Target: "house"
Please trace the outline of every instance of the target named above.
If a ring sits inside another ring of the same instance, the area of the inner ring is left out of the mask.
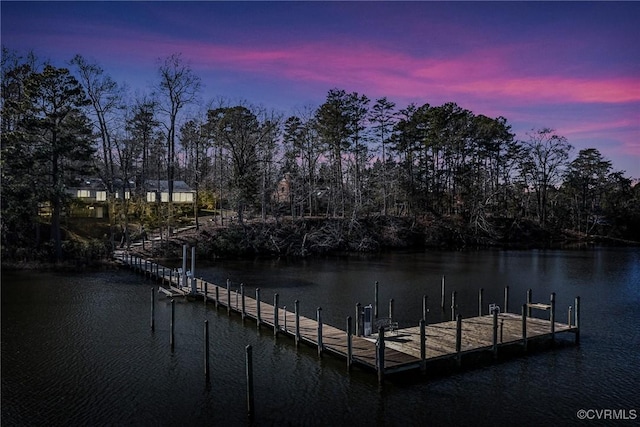
[[[165,203],[169,202],[169,191],[168,180],[148,180],[144,183],[146,194],[146,201],[150,203],[158,202]],[[195,191],[190,188],[184,181],[174,181],[173,188],[173,194],[172,201],[175,203],[193,203],[195,199]]]

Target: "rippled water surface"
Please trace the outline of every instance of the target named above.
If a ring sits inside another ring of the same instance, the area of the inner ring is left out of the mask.
[[[504,285],[510,287],[511,312],[524,302],[527,289],[532,287],[535,301],[546,302],[553,291],[557,293],[558,315],[562,321],[575,296],[582,296],[582,346],[566,347],[426,381],[401,379],[390,380],[380,389],[374,374],[356,369],[348,374],[342,360],[327,356],[319,360],[313,347],[295,348],[291,339],[274,336],[268,329],[257,330],[254,323],[198,302],[176,299],[176,348],[169,349],[170,301],[156,294],[156,329],[150,330],[150,292],[154,284],[126,270],[70,273],[2,272],[1,400],[2,426],[83,425],[247,425],[245,397],[245,345],[254,347],[256,425],[506,425],[585,424],[575,416],[578,409],[634,409],[640,414],[640,249],[600,249],[585,251],[521,251],[443,252],[287,262],[283,260],[197,264],[197,275],[221,284],[228,278],[236,288],[242,281],[250,292],[260,286],[263,301],[271,301],[277,291],[281,305],[291,305],[299,298],[302,314],[311,317],[321,305],[325,322],[342,327],[357,303],[373,303],[373,282],[380,282],[380,312],[385,314],[389,298],[395,298],[395,316],[402,326],[413,326],[420,319],[422,294],[430,296],[430,320],[446,319],[450,312],[440,310],[440,276],[446,276],[447,297],[455,289],[463,317],[477,314],[477,289],[484,288],[486,302],[502,303]],[[211,380],[208,384],[203,375],[203,320],[210,320]],[[609,420],[617,425],[631,424],[635,421]]]

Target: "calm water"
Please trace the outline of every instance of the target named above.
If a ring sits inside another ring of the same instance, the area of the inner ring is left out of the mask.
[[[510,285],[512,311],[524,301],[527,289],[532,287],[535,301],[547,301],[550,293],[557,292],[558,315],[563,322],[576,294],[582,297],[582,346],[568,347],[423,382],[389,381],[380,389],[374,374],[356,369],[347,375],[343,361],[329,356],[318,359],[313,348],[301,346],[297,351],[289,338],[274,338],[268,329],[257,331],[252,321],[246,322],[204,304],[176,300],[176,349],[169,350],[169,301],[156,296],[156,331],[149,331],[150,282],[125,270],[75,274],[2,272],[1,422],[3,426],[80,425],[246,425],[244,347],[250,343],[254,348],[256,425],[509,425],[580,424],[602,425],[597,421],[579,421],[575,413],[580,409],[634,409],[640,417],[640,249],[601,249],[585,251],[526,251],[440,252],[322,260],[233,262],[197,266],[197,275],[221,283],[230,278],[234,288],[242,281],[250,292],[260,286],[263,300],[270,302],[277,291],[282,306],[300,300],[302,315],[312,316],[321,305],[325,322],[344,327],[346,315],[352,315],[356,302],[373,303],[373,282],[380,282],[380,311],[386,314],[389,298],[394,298],[399,326],[415,325],[420,318],[422,294],[430,295],[430,320],[449,316],[439,309],[441,274],[446,276],[447,293],[456,289],[462,316],[477,314],[477,288],[484,287],[486,303],[502,303],[503,287]],[[210,321],[211,359],[211,383],[205,383],[202,366],[203,320]],[[638,421],[608,420],[609,425],[637,425]]]

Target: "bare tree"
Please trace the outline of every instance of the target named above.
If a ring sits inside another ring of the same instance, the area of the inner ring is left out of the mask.
[[[173,220],[173,183],[175,175],[175,149],[177,118],[181,110],[187,105],[196,102],[201,86],[200,79],[183,60],[181,54],[173,54],[161,61],[158,69],[160,80],[158,87],[160,100],[159,110],[165,114],[167,121],[163,123],[166,130],[167,146],[167,157],[169,204],[169,216],[168,221],[170,227]]]

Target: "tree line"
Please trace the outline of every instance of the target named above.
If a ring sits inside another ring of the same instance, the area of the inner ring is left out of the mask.
[[[192,212],[199,226],[198,211],[205,206],[218,213],[217,221],[224,226],[226,212],[234,210],[234,220],[243,225],[248,219],[265,221],[275,218],[330,217],[356,220],[368,216],[403,216],[418,219],[452,217],[473,233],[492,235],[497,219],[510,221],[533,220],[546,228],[569,229],[581,233],[607,233],[637,239],[640,214],[640,187],[592,147],[574,154],[568,139],[549,128],[533,129],[524,140],[517,140],[506,118],[479,115],[452,102],[438,106],[410,104],[402,109],[385,97],[373,100],[363,94],[337,89],[329,90],[323,103],[288,116],[243,102],[235,104],[222,100],[203,103],[200,97],[202,81],[179,53],[158,60],[154,86],[145,91],[134,91],[114,81],[99,64],[77,55],[61,68],[41,61],[32,53],[23,55],[2,47],[2,246],[4,256],[16,255],[9,250],[37,248],[47,242],[50,255],[57,260],[64,258],[60,219],[70,198],[66,191],[79,177],[98,176],[106,186],[112,243],[117,229],[128,230],[132,221],[171,228],[176,222],[176,206],[172,202],[173,180],[185,180],[197,193]],[[145,203],[144,183],[149,180],[168,180],[169,204]],[[41,234],[43,203],[50,207],[49,234],[45,239]],[[129,191],[134,198],[123,197]]]

